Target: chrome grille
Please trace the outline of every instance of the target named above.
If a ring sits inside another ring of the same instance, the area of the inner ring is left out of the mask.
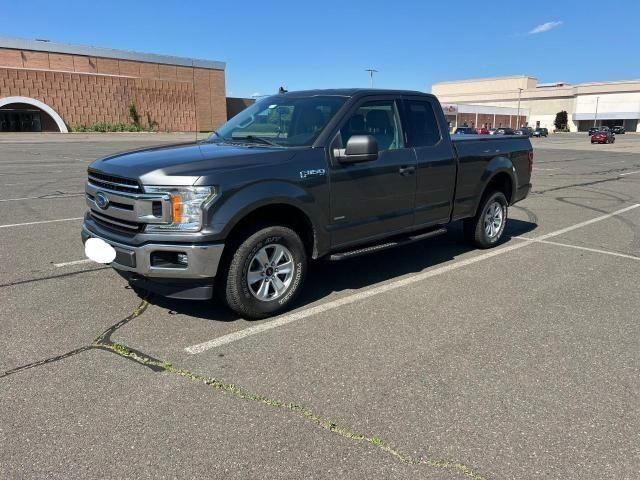
[[[170,224],[172,219],[171,199],[169,193],[145,193],[137,181],[123,177],[115,176],[92,170],[88,170],[88,181],[85,188],[87,205],[90,209],[91,218],[102,227],[133,235],[144,231],[146,224]]]
[[[97,187],[117,191],[131,193],[138,193],[142,192],[142,189],[136,180],[105,174],[90,170],[88,172],[88,181]]]
[[[92,219],[102,226],[119,232],[132,233],[138,233],[142,231],[145,225],[116,218],[91,210],[90,213]]]
[[[126,210],[133,211],[134,209],[134,205],[116,202],[117,201],[110,201],[110,205],[111,205],[122,210]],[[91,201],[95,201],[95,196],[89,193],[86,193],[86,197]]]

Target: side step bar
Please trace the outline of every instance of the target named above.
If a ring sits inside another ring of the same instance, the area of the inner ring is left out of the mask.
[[[447,228],[439,228],[434,230],[433,230],[392,241],[367,247],[332,254],[329,258],[330,261],[338,261],[388,249],[394,248],[441,235],[447,232]]]

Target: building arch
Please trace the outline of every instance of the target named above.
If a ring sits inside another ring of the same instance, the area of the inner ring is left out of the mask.
[[[0,98],[0,108],[15,104],[32,106],[42,111],[51,118],[61,133],[68,133],[67,127],[64,121],[56,111],[44,103],[34,98],[21,96],[11,96],[9,97]]]

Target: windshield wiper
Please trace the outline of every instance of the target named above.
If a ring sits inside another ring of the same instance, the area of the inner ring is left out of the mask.
[[[248,136],[240,137],[233,137],[233,140],[247,140],[254,143],[259,143],[274,146],[280,146],[280,145],[266,138],[258,136],[250,135],[246,135]]]

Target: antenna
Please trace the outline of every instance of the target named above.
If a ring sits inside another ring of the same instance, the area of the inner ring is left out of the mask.
[[[370,87],[373,88],[374,78],[374,74],[379,72],[377,70],[373,68],[368,68],[364,70],[368,72],[369,72],[370,82]]]

